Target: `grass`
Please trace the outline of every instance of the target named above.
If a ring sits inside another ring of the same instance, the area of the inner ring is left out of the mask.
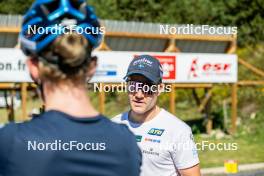
[[[231,159],[233,160],[237,160],[239,164],[251,163],[264,162],[264,149],[263,151],[264,143],[264,135],[263,131],[264,123],[264,111],[262,108],[257,114],[255,118],[244,117],[242,123],[238,128],[237,133],[233,136],[229,136],[222,139],[218,141],[215,137],[207,138],[202,138],[202,135],[196,135],[196,142],[200,142],[204,140],[208,140],[209,142],[218,143],[220,142],[225,143],[237,143],[238,150],[232,151],[211,151],[209,150],[199,151],[199,155],[201,162],[201,167],[206,167],[223,166],[225,160]]]
[[[217,140],[213,138],[208,139],[204,139],[202,138],[198,135],[197,137],[196,135],[196,142],[208,141],[208,142],[217,144],[218,143],[226,143],[224,144],[233,143],[237,143],[238,149],[233,151],[232,150],[224,151],[220,151],[216,150],[210,151],[207,147],[204,151],[199,151],[199,156],[202,168],[213,167],[224,166],[224,161],[230,159],[238,161],[239,164],[254,163],[260,162],[264,162],[264,152],[263,148],[264,144],[264,135],[260,136],[254,137],[254,140],[252,140],[252,136],[250,135],[243,137],[237,137],[229,139],[225,138],[226,139]]]

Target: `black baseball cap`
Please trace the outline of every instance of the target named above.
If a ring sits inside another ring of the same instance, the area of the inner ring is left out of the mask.
[[[161,64],[160,64],[159,60],[152,56],[148,55],[139,55],[134,58],[129,65],[126,76],[124,78],[127,82],[128,77],[132,75],[137,74],[141,75],[145,77],[153,83],[158,84],[162,82],[162,77],[163,73]]]

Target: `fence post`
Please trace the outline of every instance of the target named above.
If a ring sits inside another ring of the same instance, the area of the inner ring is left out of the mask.
[[[173,114],[175,114],[175,107],[176,101],[175,103],[176,95],[174,84],[171,84],[172,88],[172,89],[170,93],[170,112]]]
[[[232,108],[231,121],[232,123],[231,132],[234,133],[236,132],[236,128],[237,114],[237,91],[238,87],[236,83],[235,83],[233,84],[232,85]]]
[[[23,121],[26,121],[27,119],[27,83],[22,83],[21,86],[21,91],[22,107],[22,117]]]

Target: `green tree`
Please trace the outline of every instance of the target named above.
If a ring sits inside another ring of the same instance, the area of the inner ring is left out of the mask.
[[[217,1],[205,0],[179,0],[175,1],[167,0],[140,0],[136,1],[130,0],[110,0],[106,1],[100,0],[89,0],[89,3],[95,7],[100,17],[106,19],[153,22],[171,23],[180,24],[204,24],[222,26],[238,26],[238,39],[240,47],[249,44],[254,44],[264,40],[264,34],[263,30],[264,26],[264,0],[221,0]]]
[[[264,34],[263,30],[264,26],[264,0],[220,0],[216,1],[208,0],[173,0],[175,1],[167,0],[87,0],[89,5],[93,5],[98,15],[101,19],[123,20],[132,21],[157,22],[162,23],[185,24],[195,24],[199,25],[204,24],[222,26],[238,26],[238,39],[240,47],[250,44],[255,44],[264,40]],[[0,0],[0,13],[11,14],[23,14],[33,1],[34,0]]]
[[[5,14],[24,14],[34,1],[35,0],[0,0],[0,13]]]

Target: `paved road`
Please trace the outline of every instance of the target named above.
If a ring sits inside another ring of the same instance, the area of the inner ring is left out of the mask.
[[[239,173],[237,174],[225,174],[225,171],[224,167],[208,168],[202,169],[202,175],[207,176],[241,176],[264,176],[264,163],[256,163],[254,164],[247,164],[239,165]]]
[[[229,176],[264,176],[264,170],[260,170],[258,171],[251,171],[243,173],[228,175]]]
[[[264,170],[260,171],[251,171],[242,173],[234,174],[208,174],[202,176],[264,176]]]

